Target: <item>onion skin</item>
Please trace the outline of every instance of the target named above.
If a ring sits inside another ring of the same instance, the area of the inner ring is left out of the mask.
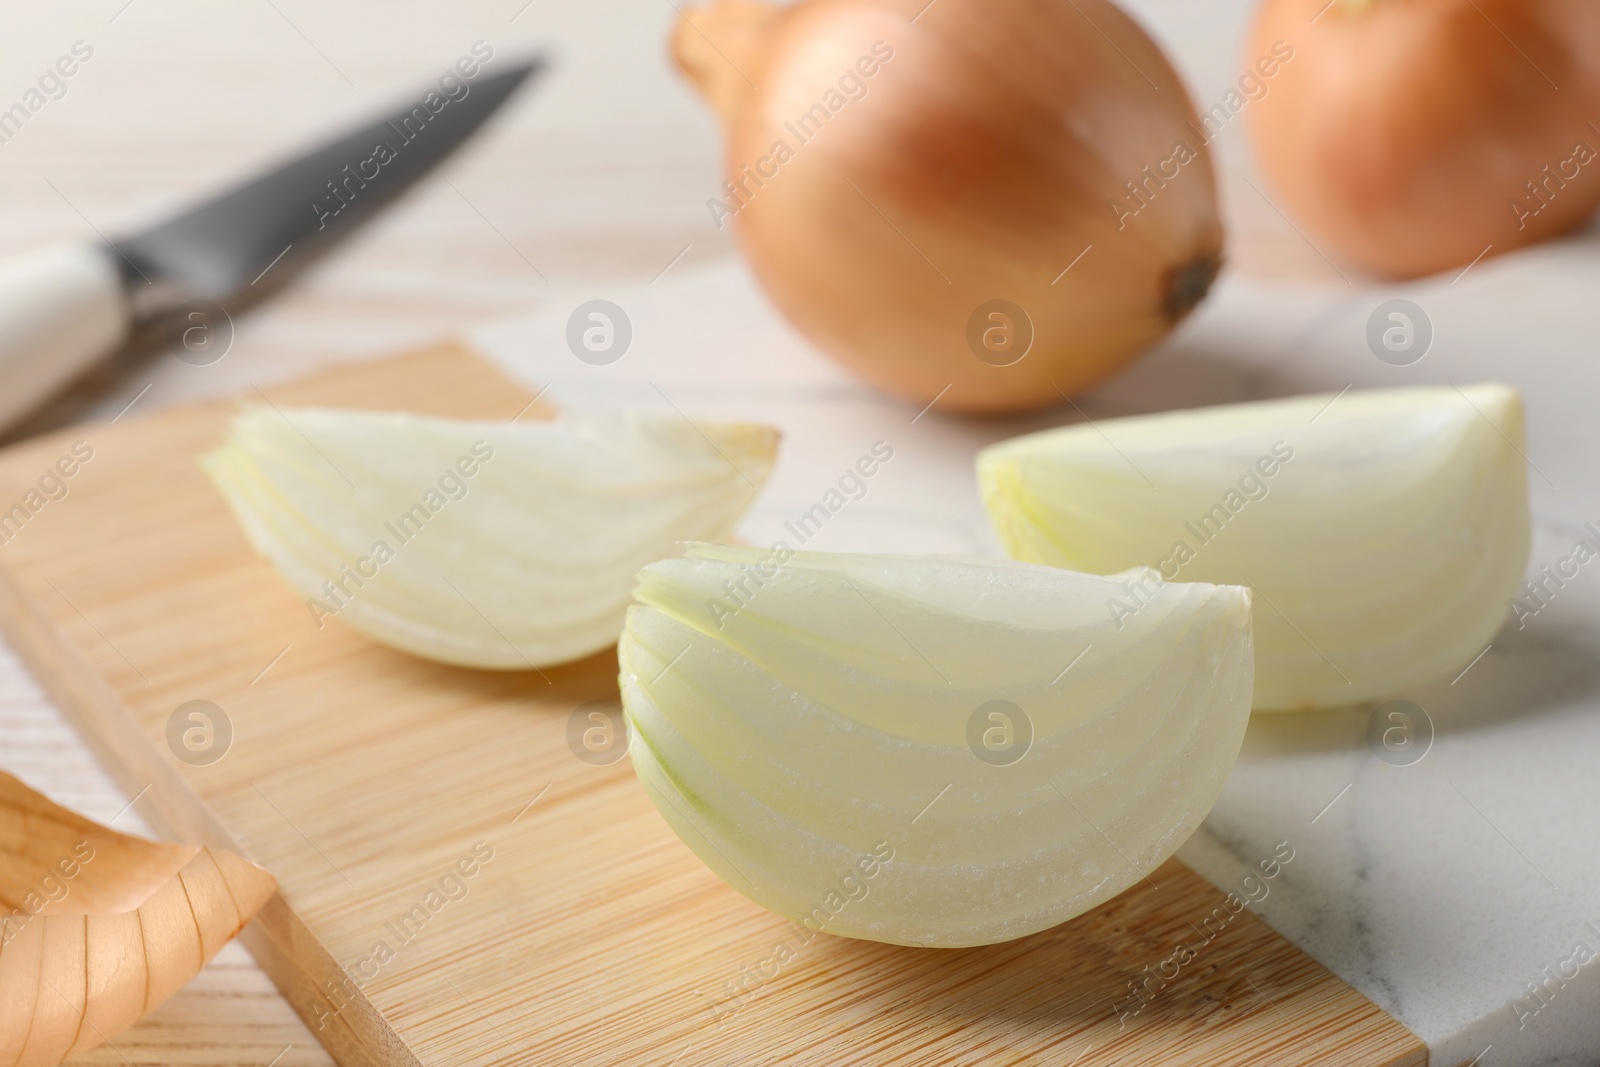
[[[1111,375],[1168,332],[1204,297],[1221,264],[1223,238],[1211,163],[1188,96],[1172,66],[1138,25],[1107,0],[937,0],[809,0],[781,9],[744,0],[718,0],[688,13],[674,39],[675,58],[721,116],[727,134],[727,177],[750,195],[724,198],[748,260],[774,302],[803,333],[864,379],[921,407],[941,393],[940,409],[996,414],[1053,405]],[[1003,367],[979,359],[968,342],[969,320],[991,300],[1007,300],[1025,309],[1034,331],[1032,346],[1019,361]],[[849,100],[802,143],[787,125],[820,101],[875,44],[893,51],[863,83],[866,94]],[[782,140],[793,152],[759,187],[747,176]],[[1144,201],[1130,199],[1129,182],[1146,182]],[[1173,161],[1180,143],[1187,161]]]
[[[1249,106],[1249,126],[1259,160],[1282,207],[1295,217],[1322,251],[1381,276],[1407,278],[1463,267],[1485,254],[1498,254],[1562,234],[1584,223],[1600,203],[1600,133],[1588,121],[1600,116],[1600,6],[1589,0],[1337,0],[1312,24],[1329,0],[1266,0],[1258,14],[1247,55],[1266,55],[1277,41],[1289,42],[1296,54],[1270,83],[1269,95]],[[1584,165],[1573,160],[1580,142],[1594,153]],[[1530,191],[1529,182],[1544,186],[1543,201]]]

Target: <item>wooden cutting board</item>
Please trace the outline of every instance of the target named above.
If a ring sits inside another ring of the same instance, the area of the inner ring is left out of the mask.
[[[195,459],[218,440],[233,404],[213,403],[31,440],[0,455],[0,626],[149,821],[173,837],[238,850],[274,872],[282,890],[244,935],[249,949],[340,1064],[570,1064],[751,1065],[782,1061],[835,1064],[1425,1064],[1428,1054],[1414,1035],[1246,911],[1219,924],[1224,894],[1174,859],[1121,897],[1066,925],[1008,944],[968,950],[921,950],[822,936],[802,945],[792,926],[725,886],[665,827],[619,752],[596,752],[589,702],[616,699],[614,654],[539,673],[479,673],[425,662],[372,644],[334,622],[318,631],[305,606],[250,549]],[[258,402],[400,409],[459,417],[513,418],[531,395],[463,349],[448,347],[343,370],[243,398]]]

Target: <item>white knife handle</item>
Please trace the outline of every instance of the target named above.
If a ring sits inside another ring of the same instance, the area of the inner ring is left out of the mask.
[[[128,335],[129,315],[119,273],[108,252],[82,244],[49,247],[0,261],[0,428],[6,427],[114,349]]]

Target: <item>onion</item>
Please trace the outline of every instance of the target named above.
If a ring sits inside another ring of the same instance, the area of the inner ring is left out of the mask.
[[[892,943],[946,947],[996,943],[1056,925],[1118,894],[1168,858],[1213,805],[1238,754],[1249,712],[1252,666],[1249,591],[1196,583],[1164,584],[1147,572],[1108,579],[1004,561],[795,553],[780,544],[770,549],[702,545],[643,569],[618,654],[633,766],[664,818],[709,867],[746,896],[800,924],[802,938],[823,932]],[[1137,583],[1149,599],[1137,616],[1118,627],[1104,609],[1126,582]]]
[[[1377,274],[1408,278],[1460,266],[1563,233],[1586,222],[1600,202],[1600,132],[1589,120],[1600,117],[1600,7],[1591,0],[1332,0],[1266,0],[1258,15],[1248,55],[1268,55],[1277,42],[1288,42],[1295,55],[1270,82],[1267,95],[1249,107],[1255,149],[1276,194],[1321,248]]]
[[[755,272],[779,308],[814,342],[876,386],[922,406],[938,395],[943,409],[993,413],[1050,405],[1107,377],[1164,335],[1204,297],[1221,263],[1222,240],[1212,168],[1189,98],[1168,60],[1134,21],[1107,0],[937,0],[807,0],[782,9],[743,0],[719,0],[687,15],[673,38],[677,60],[717,110],[727,131],[727,183],[707,207],[719,226],[733,223]]]
[[[377,641],[442,662],[492,669],[530,669],[572,660],[606,648],[621,631],[635,572],[646,564],[677,552],[677,541],[728,536],[763,484],[775,458],[777,431],[762,426],[701,422],[651,413],[571,416],[544,423],[468,422],[388,413],[255,407],[235,419],[226,443],[202,461],[255,547],[305,599],[308,613],[320,628],[334,617]]]
[[[12,1067],[56,1067],[65,1061],[94,1062],[106,1057],[82,1055],[105,1043],[127,1064],[114,1039],[177,992],[274,897],[279,887],[270,873],[231,851],[151,841],[125,835],[62,808],[6,772],[0,772],[0,967],[0,1062]]]
[[[1402,695],[1408,688],[1451,676],[1479,654],[1505,621],[1528,558],[1531,536],[1521,400],[1509,386],[1488,384],[1461,388],[1416,388],[1304,397],[1115,420],[1048,431],[997,444],[979,455],[979,475],[985,503],[1009,553],[1019,559],[1099,573],[1149,564],[1166,580],[1221,582],[1252,586],[1257,592],[1255,706],[1263,710],[1337,706]],[[1138,596],[1124,595],[1106,607],[1121,620],[1140,611]]]

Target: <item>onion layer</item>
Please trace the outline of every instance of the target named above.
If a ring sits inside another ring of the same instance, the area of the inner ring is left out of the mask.
[[[1252,671],[1249,591],[1235,587],[1162,583],[1146,573],[1108,579],[1004,561],[821,554],[703,545],[644,569],[618,654],[634,767],[663,816],[708,866],[749,898],[813,930],[899,944],[961,946],[1004,941],[1058,924],[1117,894],[1163,862],[1196,827],[1216,798],[1236,757],[1248,716]],[[1127,579],[1149,589],[1146,608],[1119,626],[1106,610]]]
[[[1205,295],[1220,265],[1222,241],[1211,162],[1186,91],[1159,47],[1109,0],[1051,3],[1017,0],[806,0],[783,8],[740,0],[718,0],[687,15],[673,40],[676,59],[719,111],[727,136],[727,183],[707,207],[719,227],[733,223],[757,275],[779,308],[812,340],[874,385],[922,406],[938,394],[942,410],[1005,411],[1050,405],[1107,377],[1168,332]]]
[[[1507,385],[1489,384],[1460,388],[1417,388],[1305,397],[1114,420],[1047,431],[995,445],[979,455],[979,477],[987,509],[1009,553],[1019,559],[1101,573],[1146,563],[1168,580],[1238,583],[1257,590],[1255,705],[1263,710],[1334,706],[1396,696],[1413,686],[1449,676],[1481,652],[1504,621],[1527,562],[1531,537],[1521,398]],[[1138,611],[1135,598],[1123,597],[1118,612]]]
[[[576,659],[611,645],[621,630],[634,574],[642,565],[675,553],[679,540],[727,536],[754,498],[776,458],[777,431],[763,426],[690,422],[681,416],[646,413],[567,417],[547,423],[484,423],[355,411],[249,408],[234,421],[227,443],[202,461],[254,545],[304,597],[318,626],[334,616],[375,640],[441,662],[495,669],[527,669]]]

